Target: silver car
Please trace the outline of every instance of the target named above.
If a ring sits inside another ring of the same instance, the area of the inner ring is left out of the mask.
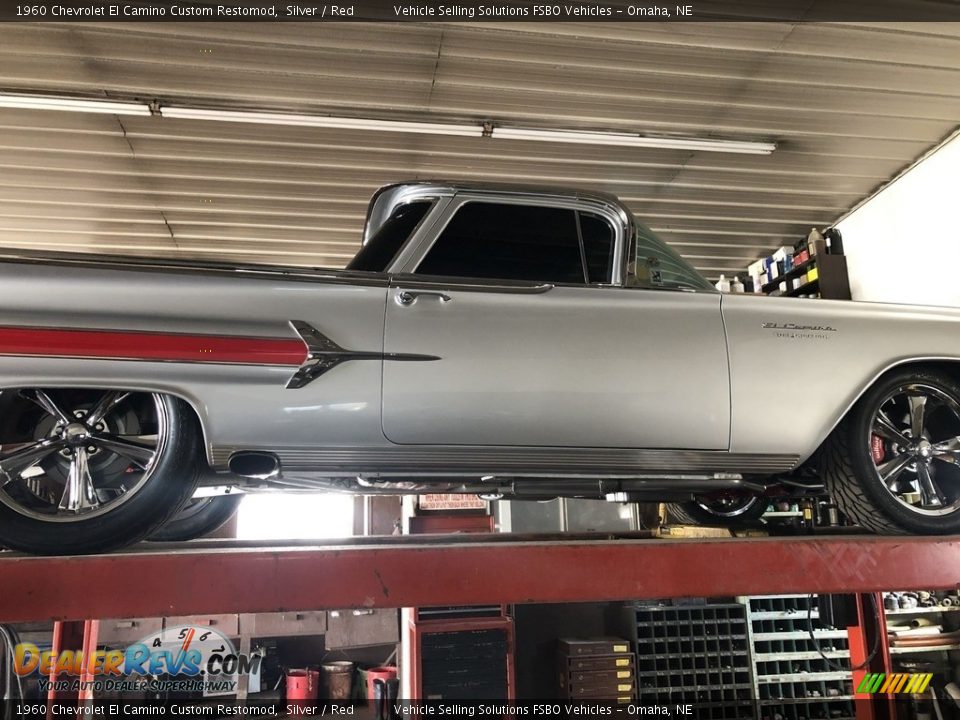
[[[155,534],[172,517],[222,502],[217,493],[315,489],[361,493],[457,492],[509,498],[582,497],[627,501],[664,499],[689,519],[731,524],[757,518],[778,486],[823,481],[847,517],[878,532],[949,533],[960,531],[960,313],[946,309],[719,294],[612,196],[575,191],[418,182],[383,187],[370,203],[362,248],[345,271],[138,261],[132,259],[6,254],[0,273],[0,545],[37,553],[97,553]]]

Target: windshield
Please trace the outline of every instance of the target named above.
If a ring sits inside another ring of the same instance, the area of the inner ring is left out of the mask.
[[[395,208],[390,216],[347,265],[348,270],[384,272],[405,243],[411,236],[432,205],[432,201],[424,200],[404,204]]]
[[[636,232],[631,241],[631,247],[628,257],[626,287],[635,287],[704,290],[714,290],[713,286],[697,272],[671,248],[661,240],[648,228],[640,223],[636,223]]]

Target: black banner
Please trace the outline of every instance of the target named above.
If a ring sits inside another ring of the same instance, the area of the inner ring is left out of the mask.
[[[750,0],[640,0],[636,2],[583,0],[578,2],[542,3],[523,0],[345,0],[336,3],[290,0],[263,3],[256,0],[181,0],[0,0],[0,22],[277,22],[286,21],[309,22],[505,22],[708,22],[731,21],[790,22],[864,21],[909,22],[941,22],[960,21],[960,0]]]
[[[0,700],[0,718],[123,718],[143,716],[169,718],[259,718],[287,717],[298,718],[356,718],[360,720],[415,720],[419,718],[619,718],[673,718],[677,720],[707,718],[822,717],[852,717],[861,703],[887,702],[887,695],[878,695],[872,699],[846,700],[826,697],[774,701],[745,698],[735,701],[702,701],[694,692],[689,700],[680,699],[621,702],[599,699],[565,700],[442,700],[426,701],[392,700],[387,704],[368,702],[357,703],[339,700],[312,700],[292,702],[250,700],[246,702],[238,702],[228,698],[217,700],[167,700],[119,699],[97,700],[85,703]],[[917,701],[901,695],[894,702],[905,711]]]

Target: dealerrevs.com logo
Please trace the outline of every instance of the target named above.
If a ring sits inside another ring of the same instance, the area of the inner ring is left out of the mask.
[[[30,643],[21,643],[15,647],[14,670],[20,676],[41,675],[41,690],[49,689],[52,677],[57,690],[91,689],[100,692],[113,692],[139,690],[179,692],[202,692],[207,695],[236,693],[239,676],[258,672],[261,656],[240,654],[228,638],[210,627],[182,626],[165,629],[125,648],[87,653],[75,650],[65,650],[55,653]],[[94,679],[81,686],[82,676]]]

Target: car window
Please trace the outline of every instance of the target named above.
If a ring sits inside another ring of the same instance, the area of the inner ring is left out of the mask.
[[[714,290],[713,286],[699,274],[671,248],[658,238],[649,228],[637,222],[635,235],[632,239],[628,259],[626,283],[627,287],[650,287],[701,290]]]
[[[608,221],[596,215],[580,212],[578,215],[583,243],[588,279],[590,283],[609,283],[611,279],[615,241],[614,229]]]
[[[576,284],[609,280],[612,229],[597,226],[592,216],[580,225],[584,236],[584,250],[581,246],[577,214],[573,209],[504,203],[470,202],[462,206],[444,229],[417,269],[416,273],[454,277],[481,278]],[[589,236],[589,252],[585,250]]]
[[[395,208],[390,216],[347,265],[348,270],[384,272],[405,243],[411,236],[425,216],[432,205],[432,201],[425,200],[402,204]]]

